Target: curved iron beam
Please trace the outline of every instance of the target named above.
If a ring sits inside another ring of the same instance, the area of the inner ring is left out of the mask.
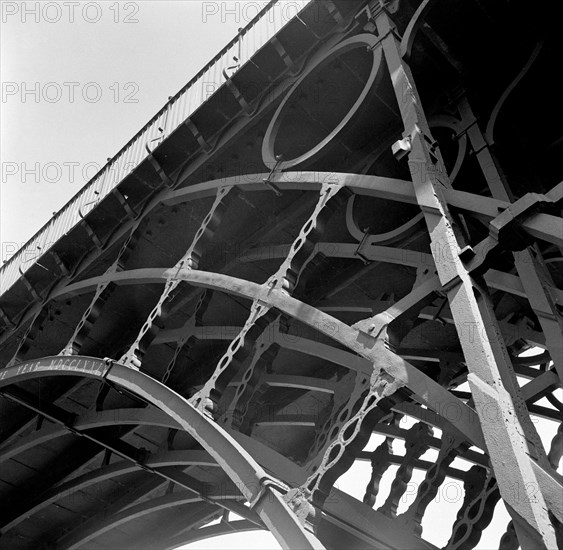
[[[201,326],[189,327],[193,337],[199,340],[232,340],[242,328],[241,326],[221,325],[203,325]],[[170,343],[175,343],[186,335],[186,326],[181,327],[172,329],[164,329],[159,332],[153,341],[154,345]]]
[[[50,504],[79,490],[85,489],[100,482],[115,478],[138,470],[137,466],[128,461],[121,461],[86,473],[55,488],[47,495],[45,495],[45,499],[30,510],[31,515]],[[281,477],[290,480],[296,485],[302,483],[306,476],[302,469],[275,451],[235,431],[230,431],[231,435],[238,440],[240,444],[249,449],[253,456],[257,457],[258,461]],[[210,458],[208,452],[197,450],[180,450],[157,453],[149,457],[145,463],[149,466],[157,468],[163,467],[197,465],[217,466]],[[333,508],[333,503],[337,501],[340,492],[336,490],[334,498],[330,499],[327,504],[329,511]],[[413,411],[409,409],[406,413],[410,415]],[[249,522],[257,530],[256,524]],[[178,537],[179,543],[185,544]]]
[[[431,255],[420,251],[376,245],[374,240],[369,236],[362,248],[362,255],[365,259],[369,260],[418,268],[423,267],[434,267],[434,261]],[[519,277],[499,270],[489,269],[484,275],[484,279],[490,288],[503,291],[513,295],[526,298],[527,294]],[[237,258],[242,262],[250,262],[285,258],[291,246],[287,245],[273,245],[256,248]],[[315,251],[327,257],[332,257],[354,259],[359,259],[357,252],[358,248],[356,244],[333,242],[323,242],[315,244]],[[563,290],[555,288],[551,288],[554,298],[559,305],[563,306]]]
[[[113,282],[118,285],[133,285],[153,283],[164,283],[170,268],[141,268],[132,270],[119,272],[112,274],[105,274],[65,286],[53,293],[51,299],[56,299],[65,296],[77,296],[94,290],[98,284],[108,281]],[[517,276],[491,269],[485,275],[485,280],[490,287],[521,297],[526,297],[526,293],[520,280]],[[427,256],[417,252],[410,255],[409,251],[405,251],[406,255],[411,258],[412,263],[416,257],[421,259],[421,265],[425,265]],[[563,305],[563,290],[553,288],[554,298],[558,304]]]
[[[362,247],[362,255],[368,260],[378,261],[412,267],[426,266],[431,267],[435,264],[431,255],[424,252],[375,244],[378,236],[368,236]],[[282,258],[286,258],[292,244],[281,244],[279,245],[267,245],[255,248],[238,257],[238,261],[245,263]],[[314,253],[321,254],[327,257],[333,257],[353,259],[359,259],[357,253],[358,243],[328,242],[319,242],[314,245]]]
[[[417,213],[413,218],[395,228],[385,232],[372,235],[368,235],[358,227],[353,215],[353,211],[356,195],[352,195],[347,203],[346,214],[346,224],[348,231],[353,238],[360,242],[365,246],[384,245],[389,245],[406,239],[410,236],[419,231],[422,226],[423,216],[422,212]]]
[[[283,348],[319,358],[343,366],[352,370],[358,370],[356,362],[366,360],[351,353],[317,341],[293,335],[277,332],[274,336],[274,340]],[[194,329],[194,337],[201,340],[231,340],[241,330],[241,326],[201,326]],[[411,349],[407,350],[399,350],[397,354],[409,361],[415,359],[419,359],[439,361],[439,355],[431,350],[423,350]],[[155,339],[154,344],[163,344],[176,341],[183,336],[185,328],[162,330]],[[520,361],[516,358],[512,362],[518,375],[526,376],[521,369]],[[432,319],[435,314],[431,311],[422,310],[420,319]],[[501,325],[502,336],[512,336],[507,323]],[[315,378],[317,384],[324,388],[328,382],[321,378]],[[525,401],[532,399],[536,395],[528,392]],[[453,324],[453,319],[441,317],[444,322]],[[549,353],[545,352],[540,356],[549,360]],[[367,308],[364,314],[371,314],[373,309]],[[330,308],[318,307],[322,311],[330,311]],[[522,358],[526,363],[535,358]],[[540,389],[545,389],[545,383]],[[527,378],[535,379],[531,375]],[[547,376],[542,379],[547,381]],[[350,307],[350,311],[354,308]]]
[[[87,472],[52,488],[41,496],[39,500],[31,504],[24,513],[15,517],[1,528],[1,533],[6,533],[22,522],[48,506],[79,491],[86,489],[96,484],[128,474],[140,471],[140,466],[128,460],[123,460]],[[156,469],[178,466],[196,466],[219,467],[206,451],[198,450],[177,450],[158,453],[150,456],[143,462],[145,466]]]
[[[510,83],[504,91],[492,110],[486,127],[485,134],[486,141],[490,145],[494,145],[494,131],[497,118],[505,102],[519,83],[525,76],[530,69],[541,52],[544,43],[542,39],[535,46],[530,56],[518,74]]]
[[[124,388],[159,408],[173,419],[205,448],[240,490],[244,497],[284,548],[323,548],[319,541],[310,533],[306,532],[301,524],[278,492],[272,489],[272,485],[280,486],[280,482],[271,478],[239,444],[223,430],[180,395],[144,373],[111,361],[77,356],[65,357],[58,356],[34,360],[0,371],[0,387],[33,379],[49,376],[83,376],[96,379],[107,380]]]
[[[457,137],[458,149],[456,159],[452,168],[448,175],[452,185],[455,181],[467,154],[468,142],[467,135],[464,131],[460,120],[453,116],[445,114],[440,115],[432,116],[428,121],[430,128],[446,128],[452,130]]]
[[[218,524],[207,526],[178,535],[166,541],[166,545],[163,550],[173,550],[181,546],[219,536],[234,533],[240,533],[259,530],[262,529],[248,520],[233,520],[235,521],[224,522],[222,521]]]
[[[404,180],[375,176],[339,173],[313,172],[286,172],[272,175],[266,173],[258,174],[250,174],[209,181],[177,190],[170,190],[162,195],[150,208],[155,208],[158,204],[171,205],[213,196],[220,187],[233,185],[248,191],[270,191],[261,181],[268,179],[282,190],[319,191],[323,182],[330,182],[349,187],[359,194],[417,205],[412,182]],[[481,218],[487,223],[511,205],[507,202],[451,189],[443,191],[447,203],[454,207]],[[561,246],[560,227],[560,218],[547,214],[537,213],[522,221],[521,227],[534,237]],[[26,309],[13,328],[5,331],[0,337],[0,344],[4,343],[22,323],[26,321],[36,313],[38,305],[32,305]],[[64,293],[64,288],[68,286],[68,278],[55,285],[45,301],[48,301]],[[122,237],[126,229],[119,231],[117,236]],[[559,298],[559,303],[563,305],[563,298]]]
[[[333,184],[350,188],[357,194],[417,205],[413,184],[406,180],[364,174],[316,172],[284,172],[272,175],[268,174],[250,174],[209,181],[170,192],[162,197],[162,204],[170,206],[192,200],[211,197],[216,193],[217,187],[236,186],[247,191],[265,191],[269,189],[261,183],[266,178],[282,190],[319,190],[323,184]],[[499,213],[511,206],[509,202],[453,189],[444,189],[444,198],[448,205],[488,222],[497,217]],[[533,237],[561,246],[560,220],[558,216],[532,212],[530,216],[521,220],[521,227]]]
[[[377,364],[415,393],[418,401],[439,413],[445,407],[458,413],[451,424],[463,437],[467,437],[472,443],[482,449],[486,449],[481,429],[475,411],[425,374],[386,348],[381,340],[353,328],[333,317],[288,295],[282,291],[226,275],[187,269],[175,270],[152,268],[116,273],[111,277],[114,282],[122,281],[127,284],[132,284],[137,281],[146,283],[168,278],[173,276],[195,286],[224,292],[263,303],[312,327],[365,358],[368,362],[358,361],[358,371],[368,379],[372,373],[371,364]],[[96,278],[70,285],[66,290],[69,295],[81,291],[90,284],[97,284],[102,277]]]
[[[213,197],[219,187],[234,186],[238,187],[247,192],[270,192],[267,186],[262,183],[264,179],[268,179],[283,191],[319,191],[324,183],[346,186],[354,190],[359,194],[417,205],[412,182],[400,179],[372,175],[329,172],[288,172],[271,174],[267,173],[247,174],[208,181],[176,190],[171,190],[162,196],[161,203],[166,206],[172,206],[189,201]]]
[[[134,408],[130,409],[113,409],[97,412],[88,412],[74,421],[71,426],[73,433],[105,426],[118,425],[134,425],[157,426],[176,429],[180,426],[164,413],[157,409]],[[16,456],[36,446],[70,433],[68,427],[58,424],[49,424],[27,436],[20,439],[14,444],[0,447],[0,463]]]
[[[101,275],[90,279],[86,279],[59,289],[52,295],[51,299],[57,299],[66,296],[77,296],[92,291],[98,284],[110,281],[118,285],[133,285],[151,283],[165,283],[167,268],[144,268],[120,272],[110,275]],[[520,279],[517,276],[491,269],[485,275],[485,280],[490,287],[521,297],[527,297]],[[405,251],[406,262],[420,261],[420,265],[429,265],[425,262],[431,256],[414,251]],[[552,288],[553,294],[555,300],[558,304],[563,305],[563,290]],[[278,249],[273,248],[274,252]],[[393,263],[392,259],[388,260]]]
[[[392,376],[399,380],[416,394],[419,401],[439,413],[445,407],[460,413],[451,424],[463,436],[482,449],[486,449],[479,423],[475,411],[419,370],[387,349],[380,340],[353,328],[333,317],[288,295],[284,292],[222,274],[186,269],[172,272],[166,269],[152,268],[116,273],[111,277],[114,282],[124,281],[127,285],[137,281],[147,283],[174,276],[195,286],[224,292],[248,299],[257,300],[286,314],[312,327],[367,359],[369,363],[358,362],[358,371],[369,379],[372,373],[371,363],[378,364]],[[66,293],[71,294],[83,289],[94,281],[98,284],[100,277],[67,286]]]
[[[325,514],[322,520],[331,523],[366,542],[370,548],[388,547],[401,548],[423,548],[427,550],[437,550],[432,544],[420,538],[412,531],[406,529],[398,530],[396,521],[364,504],[355,498],[340,490],[333,487],[328,498],[323,502],[322,510]],[[304,469],[281,454],[257,440],[234,430],[228,429],[229,434],[248,450],[262,464],[277,475],[297,486],[303,483],[307,478],[307,473]]]
[[[400,47],[400,56],[407,61],[410,59],[415,38],[427,15],[432,7],[436,4],[436,0],[423,0],[411,18],[403,35]]]
[[[241,326],[201,326],[193,329],[193,337],[200,340],[232,340],[242,328]],[[285,339],[281,337],[279,343],[282,347],[290,348],[292,344],[296,344],[303,340],[302,352],[311,355],[316,355],[325,349],[327,353],[348,353],[338,349],[318,342],[291,336]],[[519,336],[533,345],[541,347],[545,344],[540,334],[526,327],[526,331],[505,321],[501,326],[501,331],[504,337],[514,337],[515,330],[519,330]],[[176,329],[162,330],[154,341],[154,346],[171,342],[177,342],[185,333],[185,329],[181,327]],[[418,351],[409,349],[406,354],[401,351],[397,353],[407,360],[428,359],[432,351],[422,349]],[[359,308],[355,306],[344,306],[336,311],[353,311],[368,315],[373,313],[372,308]],[[421,310],[419,318],[429,320],[434,318],[437,308]],[[453,319],[443,314],[441,316],[443,321],[449,324],[453,324]],[[342,363],[332,354],[328,360],[346,366],[346,363]],[[334,310],[329,306],[325,307],[319,306],[318,309],[329,312]],[[436,355],[433,359],[438,362],[440,358]]]
[[[91,518],[95,521],[88,521],[86,526],[83,526],[58,540],[55,546],[61,550],[75,550],[81,547],[85,544],[102,535],[131,521],[142,518],[148,515],[175,507],[198,503],[202,502],[201,498],[195,497],[192,493],[186,492],[169,494],[140,503],[127,508],[119,513],[106,517],[104,512],[100,513],[100,517]],[[227,498],[219,493],[218,497]],[[212,509],[209,513],[213,513]]]
[[[158,409],[117,409],[93,413],[88,413],[73,423],[73,429],[80,430],[116,424],[151,425],[177,429],[179,425]],[[37,503],[31,510],[31,514],[62,497],[102,480],[139,470],[134,464],[125,461],[96,471],[96,475],[86,474],[59,486],[45,496],[42,503]],[[314,341],[292,336],[290,341],[286,342],[280,333],[280,340],[291,349],[321,357],[349,368],[356,360],[365,361],[353,354]],[[171,451],[148,457],[146,464],[151,467],[159,467],[175,465],[195,465],[218,466],[205,451]],[[35,446],[57,437],[63,436],[69,433],[65,427],[58,425],[51,425],[21,440],[15,445],[0,450],[0,461],[9,459]],[[310,391],[331,391],[333,384],[326,380],[305,377],[301,383],[300,378],[272,375],[264,381],[276,385],[307,387]],[[441,417],[425,409],[418,410],[413,403],[398,409],[404,413],[444,430],[447,424]],[[523,396],[528,401],[546,387],[557,383],[557,378],[552,371],[548,371],[523,388]]]

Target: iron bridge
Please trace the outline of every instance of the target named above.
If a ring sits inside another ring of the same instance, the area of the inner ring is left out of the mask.
[[[561,548],[563,516],[561,398],[563,347],[562,109],[550,76],[562,63],[555,3],[536,5],[518,0],[304,0],[295,16],[283,21],[283,4],[274,0],[159,112],[25,247],[1,268],[0,323],[0,547],[14,549],[166,549],[225,533],[269,529],[284,548],[343,548],[436,549],[428,525],[439,522],[448,550],[474,548],[502,505],[512,517],[498,543],[500,550]],[[465,488],[450,525],[435,516],[431,501],[453,479]],[[371,465],[359,500],[336,488],[334,483],[359,461]],[[400,505],[415,476],[422,480],[407,506]],[[379,491],[384,473],[393,473],[385,496]],[[202,84],[217,83],[211,97],[202,97]],[[41,251],[32,262],[24,262],[28,250]]]

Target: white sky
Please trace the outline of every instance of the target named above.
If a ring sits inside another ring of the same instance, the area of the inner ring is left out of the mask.
[[[207,62],[236,34],[238,27],[247,25],[242,16],[253,17],[260,2],[252,2],[255,8],[244,9],[240,2],[229,3],[239,12],[210,15],[218,3],[197,1],[143,2],[89,2],[75,7],[74,22],[70,22],[71,2],[2,2],[1,63],[2,92],[1,115],[1,151],[2,171],[0,236],[3,261],[16,243],[21,244],[29,238],[95,174],[97,168],[113,155]]]
[[[71,17],[72,2],[2,2],[1,51],[0,63],[2,84],[0,157],[2,170],[0,201],[0,223],[1,261],[6,260],[87,182],[108,157],[112,156],[163,106],[169,96],[175,93],[245,25],[264,1],[208,2],[190,0],[186,1],[92,2],[77,4]],[[439,494],[428,510],[435,518],[425,525],[424,537],[441,547],[450,535],[441,528],[446,517],[454,518],[464,493],[451,485],[447,493]],[[259,549],[280,548],[269,533],[254,532],[196,543],[189,548]],[[370,474],[368,463],[353,467],[337,484],[341,489],[361,499]],[[505,511],[500,510],[479,544],[480,549],[498,548],[498,540],[509,519]],[[548,446],[554,432],[553,423],[548,423],[543,437]],[[388,492],[389,484],[386,480],[378,504]],[[423,458],[432,459],[435,455],[429,454]],[[412,480],[422,481],[419,475]]]

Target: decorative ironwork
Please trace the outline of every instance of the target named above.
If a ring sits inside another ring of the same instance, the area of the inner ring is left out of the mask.
[[[116,544],[121,526],[130,522],[139,533],[138,548],[170,547],[232,530],[269,529],[287,547],[316,548],[364,544],[389,548],[435,548],[422,523],[434,513],[433,500],[454,480],[464,485],[454,524],[444,526],[445,550],[475,549],[502,504],[512,518],[500,540],[501,549],[550,549],[562,544],[563,480],[557,470],[563,455],[562,403],[557,396],[563,374],[563,317],[561,207],[563,195],[560,166],[562,112],[554,108],[533,121],[513,116],[522,97],[533,94],[530,84],[534,71],[555,65],[554,41],[541,24],[530,25],[525,40],[514,34],[535,13],[515,5],[454,0],[451,19],[431,0],[419,2],[343,0],[302,1],[299,13],[262,39],[249,47],[252,29],[285,4],[274,0],[205,70],[216,70],[222,86],[205,101],[185,103],[201,73],[129,145],[154,145],[118,155],[113,164],[132,158],[135,170],[122,170],[118,184],[102,191],[102,173],[71,203],[68,221],[53,220],[54,245],[44,242],[46,229],[29,244],[35,255],[24,270],[21,254],[4,269],[6,292],[0,296],[1,463],[2,538],[12,548],[31,548],[45,542],[64,549]],[[371,464],[358,500],[336,489],[336,481],[362,459]],[[523,138],[537,167],[513,166],[510,156]],[[551,446],[541,442],[536,420],[553,424]],[[372,451],[365,450],[373,433],[384,438]],[[401,507],[416,480],[421,479],[410,503]],[[385,497],[380,485],[396,466]],[[538,146],[525,134],[545,136]],[[501,63],[510,43],[511,64]],[[482,51],[491,42],[490,64]],[[178,239],[177,226],[191,229]],[[467,43],[477,31],[480,45]],[[65,514],[83,518],[76,525]]]

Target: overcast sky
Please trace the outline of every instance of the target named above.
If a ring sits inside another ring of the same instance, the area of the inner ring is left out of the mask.
[[[256,14],[256,8],[265,2],[209,2],[190,0],[186,1],[98,2],[2,2],[1,61],[2,94],[1,111],[1,158],[2,172],[0,212],[0,239],[2,246],[2,260],[6,260],[85,184],[164,104],[169,96],[174,94]],[[459,485],[437,495],[438,519],[426,529],[424,536],[438,545],[446,543],[448,533],[440,533],[441,520],[454,517],[464,496]],[[196,548],[278,548],[271,535],[253,533],[196,544]],[[339,481],[338,486],[361,499],[369,476],[369,465],[365,463],[355,467]],[[478,546],[484,549],[494,547],[508,520],[507,514],[501,511],[495,517],[496,526]]]

